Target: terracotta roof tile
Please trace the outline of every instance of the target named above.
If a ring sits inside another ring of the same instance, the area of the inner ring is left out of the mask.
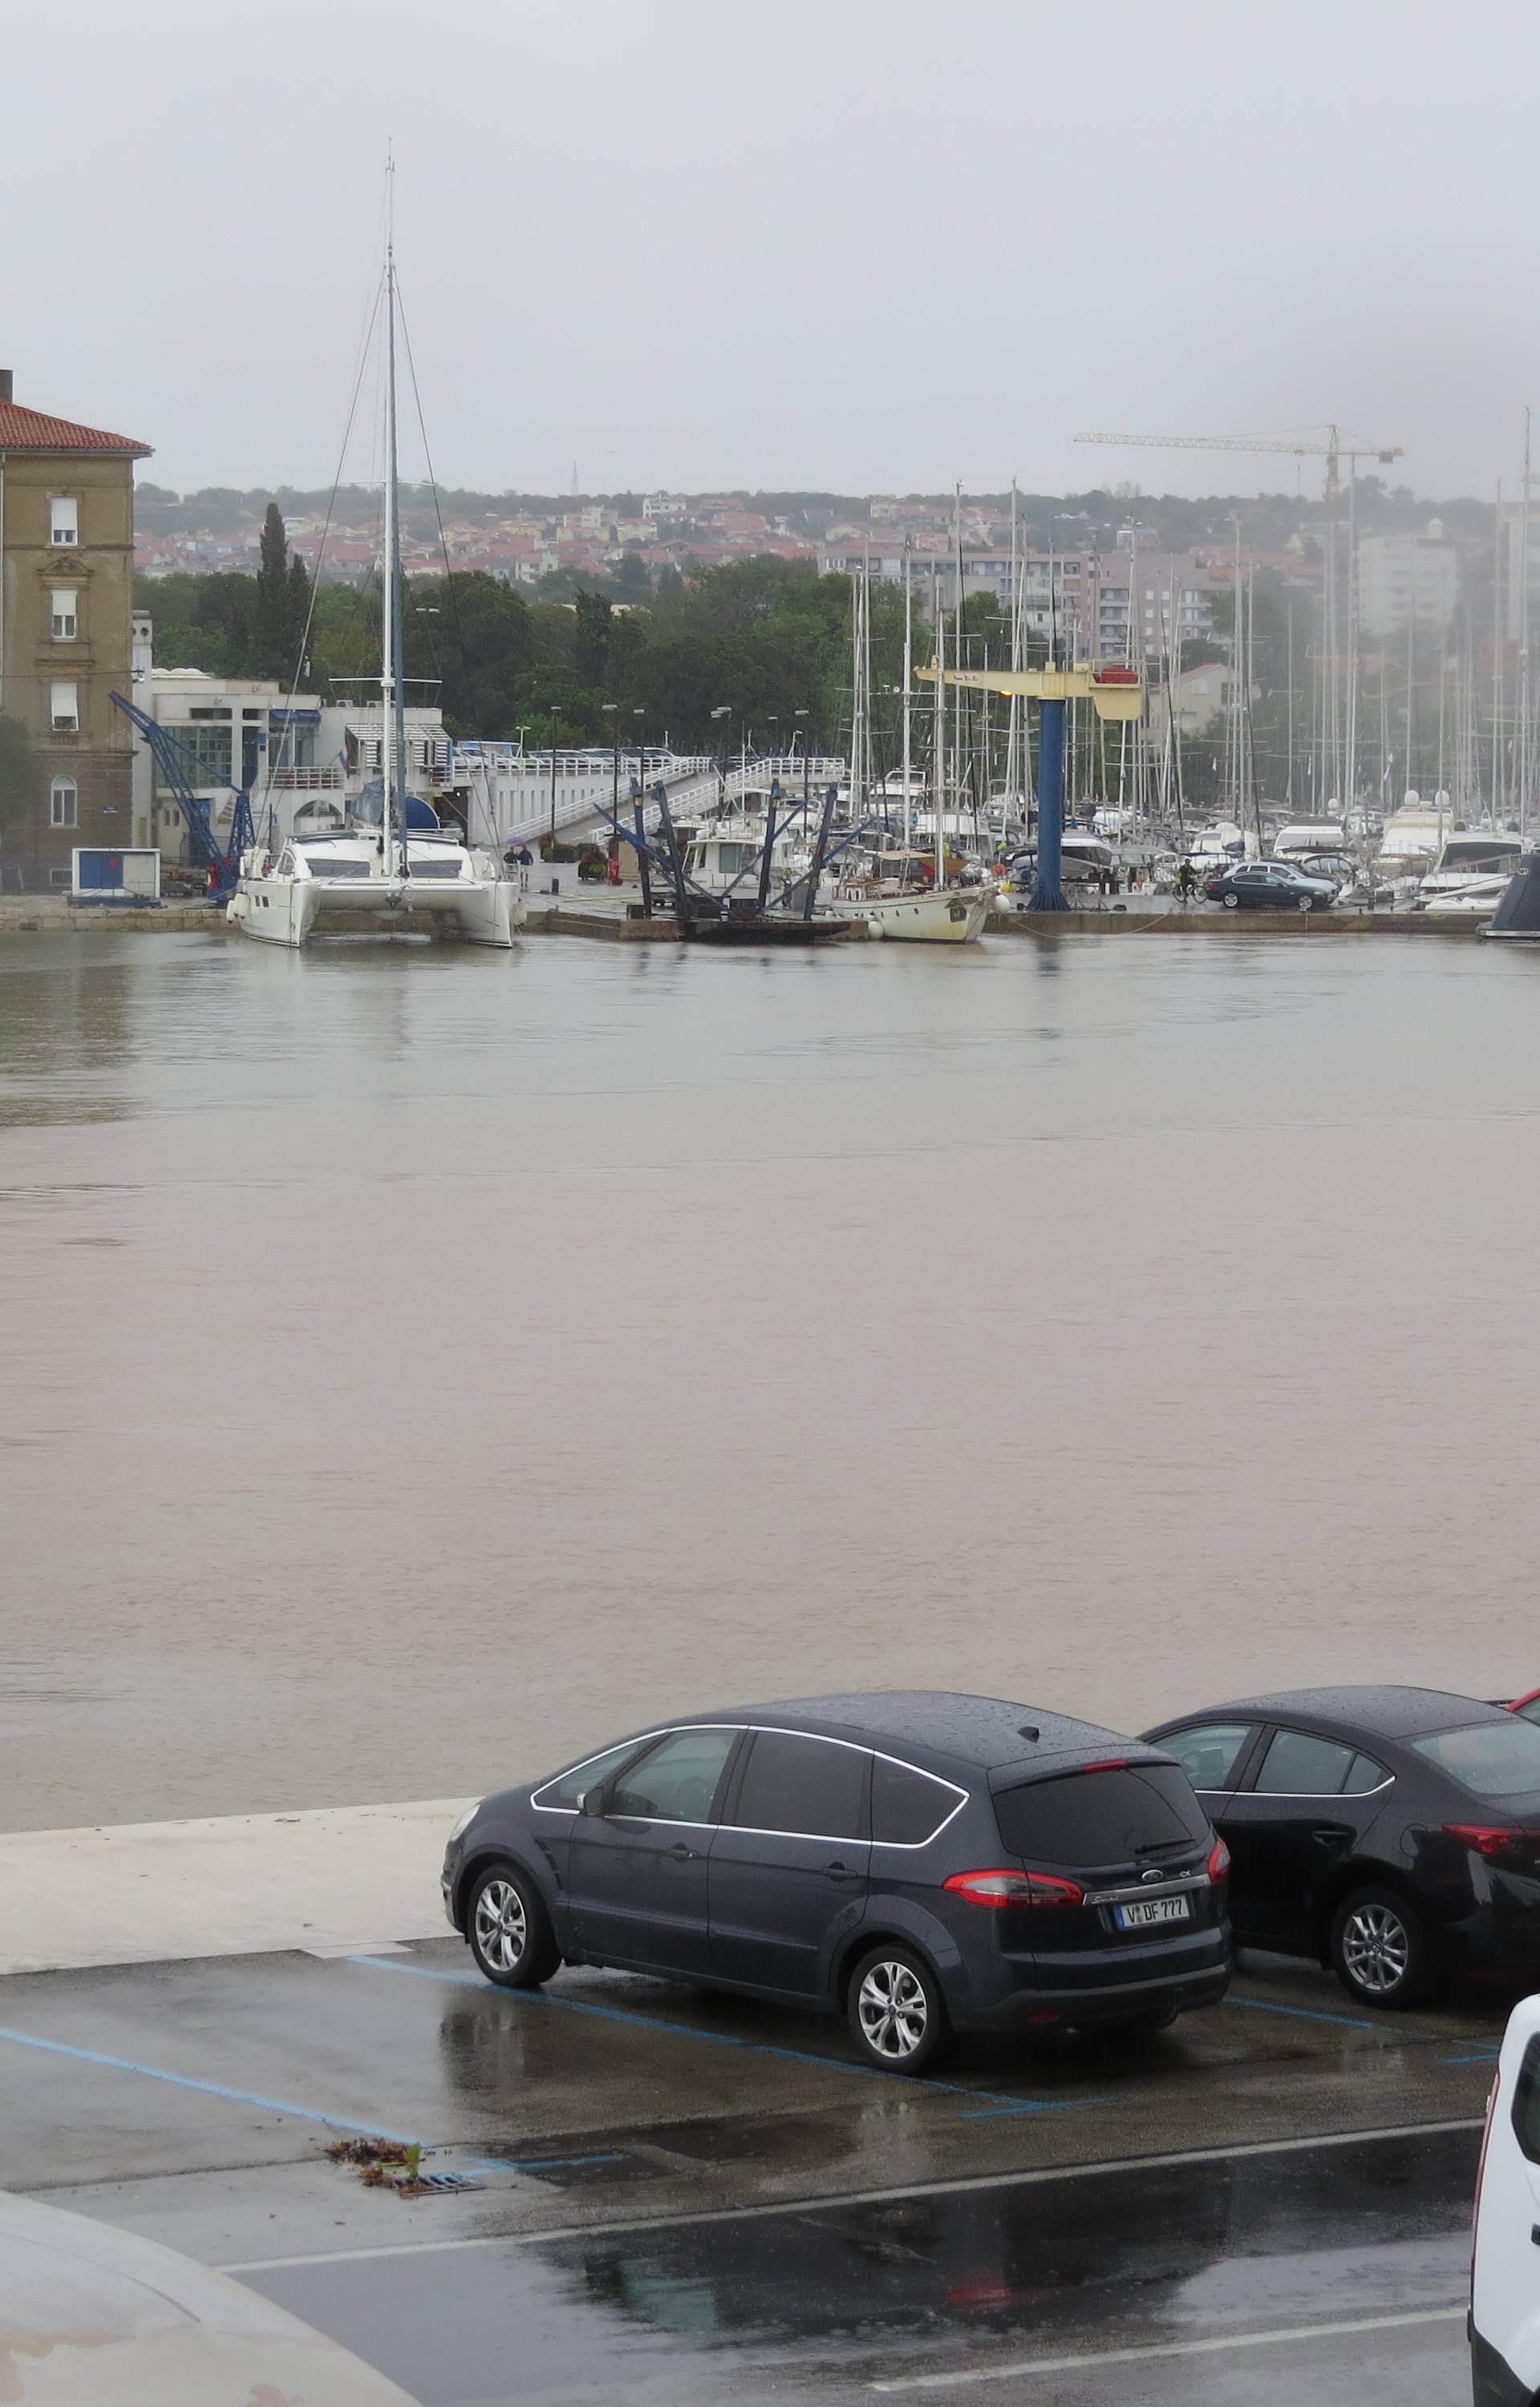
[[[11,403],[0,403],[0,449],[114,453],[142,458],[151,456],[151,447],[121,434],[86,426]]]

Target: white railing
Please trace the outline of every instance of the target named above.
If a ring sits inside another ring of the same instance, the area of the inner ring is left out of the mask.
[[[288,766],[275,769],[271,777],[271,786],[277,790],[294,792],[342,791],[346,784],[346,775],[340,764],[333,763],[321,766]]]

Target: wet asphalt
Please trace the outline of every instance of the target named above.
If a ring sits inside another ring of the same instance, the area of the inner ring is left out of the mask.
[[[1413,2015],[1366,2016],[1314,1968],[1250,1956],[1228,2001],[1151,2042],[970,2043],[917,2083],[857,2066],[840,2026],[664,1984],[569,1972],[534,1998],[491,1990],[449,1940],[339,1959],[291,1955],[12,1978],[0,1985],[0,2123],[4,2186],[132,2228],[226,2267],[366,2356],[426,2402],[680,2401],[982,2396],[1078,2400],[1388,2401],[1417,2407],[1468,2396],[1462,2324],[1471,2187],[1503,2009],[1465,2004]],[[408,2200],[368,2187],[325,2151],[348,2134],[421,2144],[429,2193]]]

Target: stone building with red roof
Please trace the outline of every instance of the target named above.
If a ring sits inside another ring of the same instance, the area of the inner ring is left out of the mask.
[[[0,710],[21,722],[32,743],[34,793],[0,825],[0,892],[68,888],[73,847],[129,845],[136,839],[131,819],[134,729],[109,698],[130,691],[134,551],[134,465],[150,448],[128,436],[83,425],[15,402],[10,370],[0,370]]]

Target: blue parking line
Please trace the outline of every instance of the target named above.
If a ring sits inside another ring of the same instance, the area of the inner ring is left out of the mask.
[[[277,2100],[114,2056],[44,2038],[0,2026],[0,2040],[99,2067],[124,2072],[193,2091],[324,2126],[329,2129],[362,2134],[401,2145],[428,2147],[431,2144],[412,2135],[390,2130],[379,2125],[317,2111],[288,2101]]]
[[[1370,2020],[1315,2010],[1308,2010],[1261,2000],[1228,1994],[1222,2002],[1227,2006],[1264,2012],[1293,2018],[1302,2018],[1347,2028],[1373,2030],[1382,2027]]]
[[[1442,2060],[1447,2064],[1458,2066],[1483,2063],[1495,2063],[1500,2058],[1501,2049],[1497,2044],[1464,2055],[1448,2057]]]
[[[836,2072],[890,2082],[903,2078],[908,2086],[960,2096],[994,2100],[1000,2114],[1072,2111],[1091,2100],[1028,2100],[923,2076],[901,2076],[844,2059],[821,2058],[814,2054],[686,2025],[636,2012],[549,1994],[544,1990],[502,1991],[520,2002],[618,2022]],[[360,1967],[471,1988],[485,1994],[489,1986],[477,1974],[413,1964],[360,1954],[344,1959]]]

